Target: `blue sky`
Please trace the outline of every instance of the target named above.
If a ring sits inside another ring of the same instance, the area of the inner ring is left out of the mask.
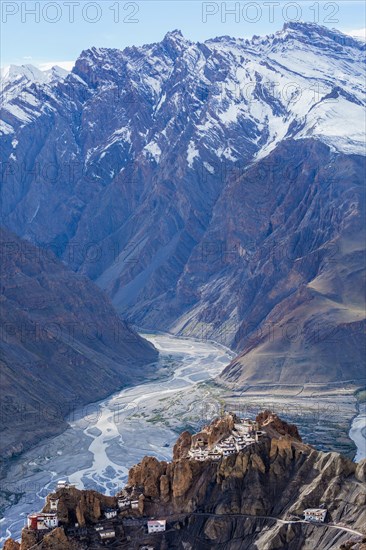
[[[238,37],[250,37],[254,34],[263,35],[280,30],[286,20],[299,19],[318,23],[350,33],[356,31],[359,35],[366,26],[365,3],[361,1],[311,1],[299,0],[295,2],[277,0],[243,1],[219,1],[203,2],[199,0],[146,0],[140,1],[100,0],[96,2],[82,0],[76,1],[9,1],[3,0],[1,4],[1,66],[31,63],[45,68],[49,64],[71,64],[83,50],[92,46],[122,48],[128,45],[138,45],[161,40],[167,31],[179,28],[188,39],[201,41],[211,37],[226,35]]]

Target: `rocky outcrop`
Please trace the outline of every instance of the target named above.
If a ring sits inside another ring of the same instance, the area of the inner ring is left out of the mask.
[[[20,544],[12,539],[8,539],[5,543],[4,546],[4,550],[20,550]]]
[[[61,523],[68,525],[73,525],[77,522],[81,528],[89,524],[98,522],[103,515],[105,509],[117,507],[117,501],[116,497],[111,497],[103,495],[95,491],[89,490],[82,491],[75,488],[61,489],[54,493],[48,495],[46,504],[43,510],[45,512],[50,512],[50,507],[49,502],[50,498],[56,498],[59,500],[57,513]]]
[[[223,417],[215,420],[208,426],[204,427],[202,431],[192,436],[192,443],[196,443],[198,439],[202,439],[211,447],[220,440],[230,435],[234,427],[235,422],[237,419],[234,415],[230,414]]]
[[[288,423],[280,418],[275,414],[270,411],[266,410],[257,415],[256,420],[261,426],[269,435],[275,433],[282,435],[289,435],[291,438],[301,442],[302,440],[296,425]]]
[[[1,328],[1,394],[0,403],[1,413],[0,452],[3,457],[18,453],[43,437],[50,436],[66,428],[65,416],[85,404],[105,397],[120,387],[137,382],[154,372],[152,363],[159,357],[154,347],[129,328],[119,317],[108,299],[91,281],[72,272],[49,251],[43,251],[6,230],[1,228],[0,239],[2,272],[0,300]]]
[[[363,537],[354,536],[340,546],[340,550],[366,550],[366,537],[362,538]]]
[[[129,485],[132,486],[144,487],[144,494],[148,497],[159,497],[160,478],[166,471],[167,463],[158,461],[155,457],[144,457],[143,461],[138,465],[131,468],[129,472]]]
[[[45,535],[40,546],[39,545],[40,550],[77,550],[78,546],[77,544],[69,540],[65,534],[64,530],[61,528],[56,528],[49,533]]]
[[[33,548],[39,541],[38,537],[36,532],[25,527],[22,531],[20,550],[28,550],[29,548]]]
[[[192,442],[192,436],[190,432],[184,430],[180,435],[178,439],[173,448],[173,460],[177,460],[181,458],[186,458],[190,449]]]
[[[43,536],[42,539],[38,538],[35,532],[26,528],[22,530],[22,539],[20,545],[10,539],[5,543],[4,550],[28,550],[34,547],[40,550],[77,550],[81,547],[77,542],[70,540],[66,535],[64,529],[59,527],[54,529]]]
[[[193,435],[187,431],[182,432],[179,437],[173,448],[173,460],[178,460],[183,458],[187,458],[191,445],[196,445],[200,441],[212,448],[219,440],[220,440],[226,437],[230,434],[234,427],[235,422],[239,419],[234,415],[230,414],[223,417],[215,419],[210,425],[203,427],[201,431]]]
[[[366,483],[366,461],[364,460],[357,464],[356,470],[355,474],[357,479],[362,483]]]
[[[321,453],[300,441],[296,430],[271,413],[267,412],[258,418],[259,428],[268,433],[242,451],[223,458],[217,462],[212,461],[200,462],[182,455],[168,463],[159,461],[153,457],[147,457],[130,469],[128,483],[121,494],[139,496],[139,509],[122,511],[114,522],[116,530],[116,542],[121,550],[131,549],[135,543],[152,545],[157,549],[208,549],[218,545],[225,550],[238,550],[242,548],[265,550],[284,548],[291,550],[306,550],[310,541],[318,550],[345,549],[360,550],[365,536],[366,494],[363,479],[366,461],[356,464],[336,453]],[[65,549],[103,548],[94,529],[96,522],[103,524],[103,509],[117,506],[117,497],[106,497],[94,491],[82,491],[72,488],[59,490],[55,495],[59,500],[58,513],[62,529],[54,530],[43,539],[40,549],[56,548],[63,544]],[[305,508],[321,506],[327,509],[327,523],[319,526],[299,521]],[[216,437],[218,433],[226,434],[227,427],[237,422],[235,415],[227,415],[201,430],[209,438]],[[167,518],[169,528],[165,534],[149,535],[140,527],[148,517]],[[63,534],[76,523],[87,529],[83,540]],[[21,550],[28,550],[32,543],[32,532],[24,529]],[[184,433],[177,442],[177,454],[184,454],[189,437]],[[351,538],[348,529],[354,530],[356,539]],[[45,510],[49,509],[49,495]],[[287,432],[294,432],[294,438]]]
[[[326,503],[330,514],[334,520],[339,520],[344,512],[343,506],[339,506],[340,501],[350,491],[348,497],[358,487],[360,473],[364,471],[366,460],[357,465],[350,460],[336,453],[319,453],[309,446],[302,443],[296,427],[288,424],[271,413],[267,412],[257,418],[262,430],[267,432],[268,436],[264,436],[259,442],[250,446],[246,451],[223,458],[218,464],[210,462],[198,462],[184,456],[174,459],[172,463],[161,462],[146,456],[142,462],[131,469],[128,482],[129,487],[139,486],[144,493],[162,501],[171,512],[181,513],[204,507],[215,513],[237,513],[256,515],[301,514],[305,508],[314,507]],[[217,419],[200,433],[193,436],[192,440],[204,433],[208,440],[220,431],[226,435],[225,427],[235,422],[235,416],[228,415],[222,419]],[[362,501],[362,510],[365,515],[365,491],[357,491],[359,497],[353,496],[354,509],[350,516],[361,528],[361,520],[357,516],[356,506]],[[343,497],[339,496],[345,489]]]

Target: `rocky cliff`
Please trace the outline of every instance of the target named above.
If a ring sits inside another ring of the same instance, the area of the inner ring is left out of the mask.
[[[321,383],[351,380],[356,384],[363,384],[365,375],[360,367],[365,349],[364,331],[365,327],[363,283],[365,273],[364,246],[365,189],[363,182],[366,169],[364,157],[335,155],[324,145],[311,140],[296,142],[290,140],[281,144],[267,157],[233,179],[217,203],[210,230],[204,235],[203,246],[207,249],[215,242],[227,242],[227,250],[233,251],[224,262],[218,255],[206,263],[204,279],[197,271],[198,252],[189,259],[192,266],[187,277],[182,279],[178,296],[187,294],[189,284],[194,288],[207,288],[207,280],[212,281],[212,288],[223,288],[209,306],[210,297],[204,292],[193,316],[185,324],[185,329],[203,326],[210,336],[215,337],[214,327],[221,331],[223,338],[241,353],[223,373],[221,380],[239,390],[247,383]],[[219,318],[223,311],[225,320],[220,326]]]
[[[121,494],[143,494],[143,502],[139,509],[121,512],[113,522],[119,549],[141,548],[145,544],[157,549],[200,549],[218,548],[234,550],[273,550],[281,548],[292,550],[316,548],[320,550],[348,548],[362,548],[362,540],[366,541],[365,521],[366,517],[366,461],[356,464],[336,453],[321,453],[300,441],[294,427],[283,422],[274,415],[267,414],[257,419],[264,436],[244,450],[216,461],[198,461],[187,457],[185,452],[190,446],[190,438],[182,435],[179,440],[180,456],[176,456],[172,462],[159,462],[156,458],[146,457],[130,470],[128,483]],[[112,522],[103,519],[103,511],[108,506],[117,507],[117,497],[105,497],[93,491],[62,490],[51,496],[59,498],[59,517],[66,534],[76,522],[87,527],[86,539],[80,540],[75,533],[67,535],[67,548],[102,548],[93,526],[98,522],[106,525]],[[225,434],[237,420],[234,416],[228,415],[203,430],[213,441]],[[304,509],[311,507],[326,507],[327,517],[325,524],[314,524],[301,521]],[[168,526],[166,533],[146,534],[146,522],[148,517],[167,518]],[[24,529],[21,550],[28,550],[27,538],[32,534]],[[49,547],[42,541],[40,549]],[[49,495],[45,509],[49,510]],[[9,540],[8,549],[14,550]]]
[[[1,330],[1,453],[3,457],[18,453],[42,437],[53,435],[66,427],[65,416],[85,404],[103,398],[118,388],[138,381],[153,373],[153,363],[157,358],[157,353],[153,346],[133,331],[121,320],[107,297],[89,280],[74,273],[55,257],[51,250],[42,250],[2,228],[0,234],[1,258],[1,292],[0,296]]]

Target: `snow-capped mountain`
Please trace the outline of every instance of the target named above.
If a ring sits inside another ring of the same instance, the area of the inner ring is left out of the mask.
[[[232,126],[247,126],[246,145],[241,143],[225,148],[219,146],[216,157],[230,159],[237,158],[244,148],[263,156],[284,138],[318,137],[344,151],[363,152],[364,55],[366,46],[344,34],[311,24],[290,23],[285,25],[282,31],[268,37],[255,37],[250,41],[223,37],[196,44],[184,39],[179,30],[168,33],[162,42],[138,48],[128,48],[123,51],[93,48],[82,53],[66,83],[74,89],[79,75],[79,93],[84,85],[101,99],[115,86],[123,118],[115,117],[119,123],[126,122],[126,102],[122,96],[129,92],[137,99],[144,99],[151,104],[148,120],[139,128],[143,148],[157,160],[172,130],[164,116],[168,110],[179,111],[185,121],[196,125],[188,149],[189,164],[199,155],[195,143],[210,138],[209,148]],[[46,72],[29,65],[19,67],[11,66],[2,80],[4,93],[4,118],[8,113],[22,123],[28,119],[27,109],[33,109],[36,116],[37,86],[53,84],[55,88],[69,74],[58,66]],[[28,92],[21,106],[16,105],[15,88],[17,93]],[[3,132],[10,134],[19,127],[15,121],[13,128]],[[128,119],[127,129],[134,133],[132,121]],[[101,144],[98,153],[104,150],[106,144]],[[84,109],[93,102],[84,101]],[[60,101],[70,98],[60,95]]]
[[[0,136],[9,135],[14,134],[14,129],[10,121],[15,121],[15,126],[30,122],[42,112],[42,99],[47,92],[52,95],[52,87],[66,78],[69,72],[56,65],[49,70],[43,71],[30,64],[19,66],[11,65],[2,69],[0,82],[1,90],[1,107],[2,113],[0,123]],[[9,120],[10,124],[5,121]]]
[[[19,66],[15,65],[10,65],[4,68],[1,73],[1,82],[4,88],[8,82],[12,88],[16,82],[23,80],[24,85],[26,86],[32,83],[44,84],[54,82],[54,81],[64,79],[70,72],[56,65],[47,70],[42,70],[30,64],[29,64]]]
[[[65,262],[93,279],[109,293],[120,312],[141,326],[182,331],[217,338],[239,350],[246,348],[248,335],[262,325],[268,315],[322,273],[325,251],[345,233],[355,231],[364,204],[361,192],[363,156],[365,152],[364,43],[316,24],[288,23],[278,34],[250,40],[221,37],[197,44],[186,40],[178,30],[168,33],[160,43],[121,50],[94,48],[82,52],[70,74],[57,74],[45,81],[25,70],[6,78],[2,110],[3,212],[7,227],[42,246],[52,246]],[[262,251],[277,251],[278,246],[292,253],[275,264]],[[356,307],[348,305],[348,322],[358,322],[362,316]],[[335,295],[344,295],[340,282]],[[271,285],[260,291],[263,280]],[[252,328],[243,332],[243,322]]]

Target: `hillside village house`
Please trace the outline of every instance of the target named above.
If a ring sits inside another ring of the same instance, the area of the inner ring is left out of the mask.
[[[121,509],[126,509],[131,507],[131,499],[127,497],[120,497],[118,500],[118,507]]]
[[[68,481],[64,480],[59,480],[57,484],[57,490],[62,489],[66,489],[75,488],[75,486],[74,484],[70,484]]]
[[[209,451],[208,454],[208,459],[216,461],[216,460],[220,460],[222,455],[221,454],[220,452],[216,451]]]
[[[55,498],[51,498],[49,499],[50,509],[52,511],[57,511],[58,507],[58,505],[59,499]]]
[[[107,528],[109,529],[105,529],[99,532],[99,534],[102,539],[102,540],[106,540],[110,539],[115,538],[115,530],[112,528]]]
[[[27,527],[31,529],[38,530],[43,530],[52,529],[58,527],[58,521],[57,514],[53,513],[34,513],[27,516]]]
[[[164,532],[166,529],[166,520],[149,520],[147,523],[148,529],[148,533]]]
[[[139,505],[139,500],[137,499],[133,499],[135,500],[131,500],[131,508],[134,509],[138,509]]]
[[[227,437],[219,441],[214,445],[209,446],[207,434],[202,433],[192,437],[192,444],[188,455],[198,461],[213,460],[220,460],[220,458],[234,454],[259,441],[259,439],[265,432],[259,430],[259,424],[249,419],[243,419],[239,422],[236,422],[231,434]]]
[[[113,509],[106,509],[104,512],[104,514],[107,519],[111,519],[117,516],[117,510]]]
[[[318,509],[316,508],[312,509],[308,509],[304,510],[304,519],[308,521],[324,522],[327,514],[327,509],[321,508]]]
[[[59,480],[57,483],[57,489],[61,489],[66,487],[68,484],[66,480]]]
[[[231,436],[217,444],[216,449],[220,452],[225,456],[227,456],[236,452],[237,451],[234,438]]]
[[[196,459],[197,460],[205,460],[207,459],[209,454],[208,450],[206,450],[200,447],[196,448],[192,448],[189,454],[190,454],[191,457]]]

